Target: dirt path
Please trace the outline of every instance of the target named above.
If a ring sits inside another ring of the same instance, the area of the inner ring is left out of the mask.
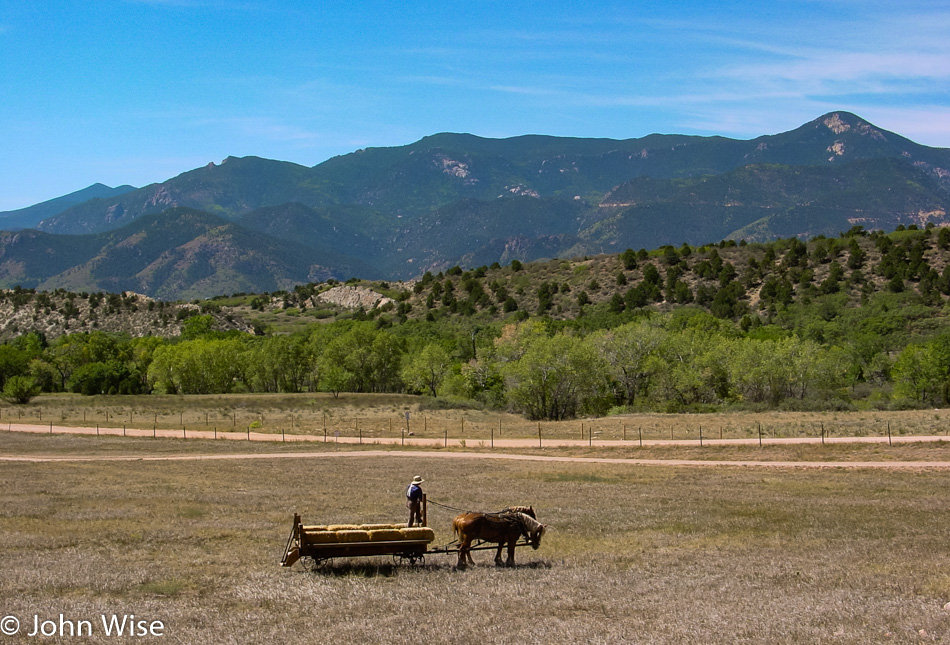
[[[367,457],[393,457],[449,459],[488,459],[545,462],[710,467],[717,466],[778,468],[849,469],[861,468],[878,469],[950,469],[950,462],[944,461],[793,461],[641,459],[557,456],[477,452],[439,452],[424,450],[361,450],[355,451],[274,453],[89,456],[0,455],[0,462],[21,462],[158,461],[240,460],[259,459],[321,459]],[[281,435],[257,433],[239,433],[102,428],[85,428],[8,424],[7,431],[41,434],[81,434],[85,435],[239,440],[282,442]],[[464,447],[464,443],[459,440],[411,438],[405,440],[381,438],[363,441],[354,437],[325,438],[311,435],[286,435],[287,442],[309,442],[375,445],[439,446]],[[658,440],[642,441],[643,446],[666,446],[765,445],[822,443],[821,438],[764,438],[758,439],[693,440]],[[890,439],[886,437],[840,437],[823,439],[825,443],[914,443],[947,441],[943,436],[903,436]],[[542,447],[632,447],[642,445],[639,441],[622,441],[610,440],[592,441],[555,439],[542,441]],[[494,448],[538,448],[540,441],[525,439],[500,439],[493,442]]]
[[[288,434],[194,430],[82,427],[8,423],[6,429],[0,424],[0,430],[39,434],[61,434],[163,438],[250,441],[258,442],[299,443],[303,442],[363,445],[399,445],[413,447],[445,447],[514,448],[675,446],[686,447],[744,445],[827,444],[898,444],[946,442],[950,439],[942,435],[918,436],[901,436],[827,437],[700,439],[646,440],[556,439],[552,438],[510,439],[495,438],[491,440],[447,438],[395,437],[365,437]]]

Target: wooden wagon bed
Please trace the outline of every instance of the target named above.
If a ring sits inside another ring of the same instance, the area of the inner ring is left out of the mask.
[[[289,567],[302,558],[311,558],[316,564],[336,557],[391,556],[404,559],[412,563],[423,559],[429,545],[435,538],[433,530],[425,526],[408,528],[404,525],[388,524],[340,525],[304,525],[299,515],[295,513],[293,527],[281,561],[281,567]]]

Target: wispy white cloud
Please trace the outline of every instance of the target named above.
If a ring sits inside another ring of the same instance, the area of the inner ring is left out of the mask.
[[[262,11],[269,8],[267,4],[252,2],[242,2],[227,0],[123,0],[124,2],[135,5],[145,5],[192,9],[238,10],[249,11]]]
[[[565,92],[549,87],[526,86],[504,85],[496,85],[488,87],[491,90],[497,92],[527,96],[543,96],[547,97],[556,96],[565,96]]]
[[[193,120],[190,125],[197,127],[216,127],[231,131],[238,136],[275,142],[308,144],[317,142],[323,139],[323,133],[314,131],[295,125],[284,123],[268,117],[257,117],[236,116],[232,117],[221,117]]]
[[[950,106],[942,105],[920,105],[909,107],[896,106],[888,107],[858,104],[854,106],[854,111],[878,126],[900,134],[915,141],[934,146],[950,147]]]

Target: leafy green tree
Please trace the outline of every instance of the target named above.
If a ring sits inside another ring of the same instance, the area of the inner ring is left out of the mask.
[[[643,282],[653,285],[659,286],[662,281],[660,274],[656,267],[652,264],[646,264],[643,269]]]
[[[940,363],[938,354],[932,345],[911,344],[905,347],[900,353],[894,362],[891,372],[894,384],[894,392],[895,396],[907,398],[922,403],[937,403],[941,395],[945,369]]]
[[[621,253],[619,257],[621,264],[625,270],[632,270],[636,269],[638,265],[637,260],[637,254],[633,250],[628,248],[625,251]]]
[[[67,386],[70,391],[89,396],[100,394],[142,394],[142,378],[130,370],[129,366],[117,360],[111,360],[105,363],[99,362],[94,362],[83,365],[76,369],[71,376]]]
[[[14,375],[7,378],[2,391],[5,399],[14,404],[24,404],[28,403],[40,393],[40,386],[32,376]]]
[[[608,308],[611,313],[619,314],[623,312],[625,308],[624,298],[619,292],[615,292],[612,296],[608,304]]]
[[[648,368],[655,374],[651,381],[656,385],[652,390],[652,396],[669,410],[685,409],[695,405],[715,403],[728,395],[728,359],[730,355],[728,340],[716,333],[696,328],[686,328],[679,332],[667,334],[656,353],[650,357]]]
[[[863,267],[867,254],[858,243],[856,239],[852,237],[849,242],[849,255],[847,263],[847,267],[853,270],[860,269]]]
[[[402,371],[402,379],[408,387],[418,391],[426,391],[433,397],[438,397],[438,391],[452,367],[452,361],[448,352],[440,344],[428,344],[420,352],[409,354]]]
[[[198,339],[159,347],[155,351],[152,362],[148,370],[148,379],[153,388],[165,393],[202,394],[228,393],[246,377],[244,350],[243,344],[237,339]]]
[[[938,234],[937,243],[938,248],[942,250],[950,249],[950,228],[945,227],[941,227]]]
[[[9,344],[0,345],[0,390],[4,387],[7,380],[15,376],[21,376],[27,373],[30,359],[27,353]]]
[[[384,331],[373,329],[372,324],[360,323],[329,342],[324,349],[320,360],[321,382],[333,392],[345,391],[368,392],[398,391],[402,385],[399,376],[405,343]]]
[[[579,339],[561,334],[552,337],[535,339],[520,358],[505,365],[504,372],[507,385],[508,400],[513,407],[532,419],[560,420],[573,417],[599,393],[598,389],[602,387],[602,365],[590,347]]]
[[[213,331],[214,319],[212,315],[207,314],[205,315],[198,315],[187,318],[183,321],[181,336],[181,340],[193,340],[210,335]]]
[[[646,391],[649,385],[649,380],[656,365],[650,360],[656,353],[667,333],[655,325],[648,322],[634,322],[612,329],[595,332],[589,339],[590,344],[604,362],[618,401],[625,405],[633,405],[638,395]]]
[[[553,305],[553,298],[556,292],[555,288],[553,288],[551,284],[544,282],[539,287],[537,291],[538,303],[538,315],[542,314],[549,310]]]

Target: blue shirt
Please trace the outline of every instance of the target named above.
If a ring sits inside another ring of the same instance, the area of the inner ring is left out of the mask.
[[[423,493],[421,487],[415,484],[410,484],[407,490],[406,494],[408,499],[413,502],[421,502],[422,497]]]

